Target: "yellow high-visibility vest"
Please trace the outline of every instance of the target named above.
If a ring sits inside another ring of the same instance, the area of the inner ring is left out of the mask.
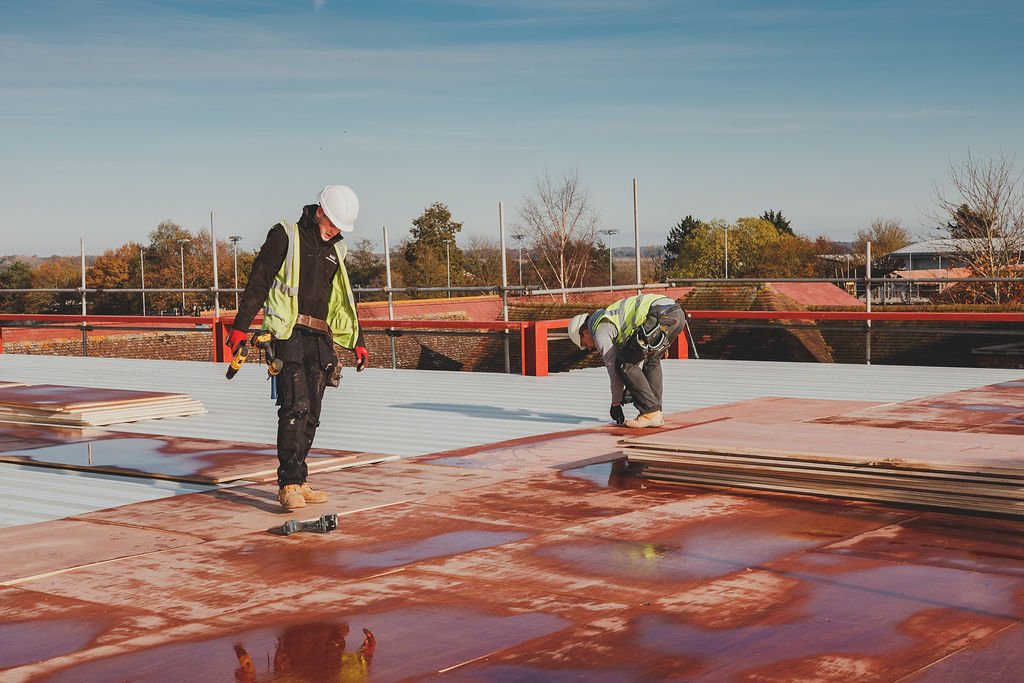
[[[289,221],[281,221],[289,240],[288,252],[271,285],[264,307],[264,318],[262,329],[272,332],[278,340],[290,338],[298,316],[298,301],[300,260],[298,225]],[[359,335],[359,327],[355,304],[344,260],[348,250],[343,239],[334,244],[338,260],[338,268],[333,281],[328,306],[327,322],[332,332],[334,343],[352,349]]]
[[[654,302],[665,297],[661,294],[640,294],[616,301],[605,308],[600,315],[594,317],[589,326],[592,334],[599,324],[606,321],[614,325],[617,331],[614,343],[621,347],[646,320],[651,307]]]

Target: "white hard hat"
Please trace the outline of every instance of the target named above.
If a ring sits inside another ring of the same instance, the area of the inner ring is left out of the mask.
[[[568,336],[578,347],[582,349],[581,332],[590,314],[583,313],[585,314],[578,314],[571,319],[568,325]]]
[[[359,209],[359,200],[355,193],[350,187],[343,185],[328,185],[321,192],[317,198],[317,202],[332,223],[341,231],[350,232],[354,230],[354,225]]]

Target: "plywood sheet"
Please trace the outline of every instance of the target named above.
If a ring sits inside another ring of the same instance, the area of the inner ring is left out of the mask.
[[[43,384],[39,385],[0,388],[0,406],[38,409],[39,410],[77,410],[102,406],[120,405],[187,397],[187,395],[159,392]]]
[[[904,402],[887,404],[848,411],[837,411],[835,415],[818,418],[814,421],[826,424],[838,424],[937,431],[969,431],[1024,435],[1024,381],[1014,381],[932,396]]]
[[[184,394],[91,388],[59,385],[35,385],[0,388],[0,420],[65,425],[99,426],[148,419],[191,415],[206,412],[201,403]]]
[[[431,571],[461,577],[484,576],[502,585],[525,585],[565,595],[615,595],[616,599],[636,605],[649,602],[680,586],[706,581],[828,543],[900,519],[897,512],[855,508],[821,501],[795,501],[782,504],[736,495],[706,494],[606,518],[587,521],[549,534],[438,561],[424,566]]]
[[[934,433],[921,430],[900,431],[884,428],[808,423],[782,425],[752,424],[731,420],[695,426],[690,428],[643,435],[623,441],[624,446],[656,450],[745,455],[868,466],[875,464],[892,467],[1016,476],[1024,472],[1024,449],[1019,438],[1000,434]]]
[[[156,553],[141,554],[112,563],[95,564],[76,569],[73,577],[45,576],[18,584],[23,588],[125,607],[141,605],[155,613],[182,620],[204,620],[225,612],[242,610],[270,602],[284,602],[331,584],[360,579],[442,557],[477,551],[526,538],[537,532],[523,527],[479,521],[411,505],[387,507],[346,516],[337,530],[328,534],[303,533],[285,537],[257,528],[250,533]],[[316,518],[319,510],[330,511],[328,505],[304,508],[301,518]],[[267,516],[269,521],[283,522],[281,515]]]
[[[79,600],[24,590],[16,587],[0,587],[0,671],[6,680],[24,680],[23,676],[10,673],[22,667],[31,667],[40,662],[58,660],[89,648],[99,651],[130,639],[138,639],[144,634],[169,633],[178,622],[144,610],[122,609]]]
[[[492,584],[405,570],[354,582],[327,581],[288,600],[272,600],[258,606],[219,615],[164,634],[160,641],[145,637],[101,649],[84,647],[69,667],[59,660],[28,665],[16,673],[56,681],[131,680],[304,681],[421,680],[492,654],[510,646],[545,641],[566,628],[621,611],[625,605],[603,597],[570,598],[507,585],[496,591]],[[364,628],[374,635],[375,648],[367,648]]]
[[[175,533],[131,526],[132,518],[124,514],[114,516],[121,524],[94,524],[76,520],[54,520],[44,524],[24,525],[5,529],[3,536],[5,546],[16,550],[23,558],[18,563],[7,562],[0,564],[0,584],[20,583],[31,577],[63,570],[69,567],[79,567],[161,550],[188,546],[201,542],[200,538],[187,532]]]
[[[79,470],[214,484],[243,480],[264,480],[275,477],[278,464],[275,446],[191,438],[107,432],[105,439],[76,443],[70,443],[0,453],[0,461],[24,463]],[[349,451],[312,450],[306,460],[311,472],[359,461],[360,454]]]
[[[619,455],[618,443],[619,435],[609,430],[559,435],[549,435],[519,439],[515,442],[482,448],[474,448],[422,457],[419,461],[439,465],[475,469],[492,469],[523,473],[544,471],[569,466],[584,459],[603,456],[612,459]]]
[[[68,443],[77,443],[104,438],[106,432],[102,430],[89,428],[7,423],[0,422],[0,453],[10,451],[29,449]]]

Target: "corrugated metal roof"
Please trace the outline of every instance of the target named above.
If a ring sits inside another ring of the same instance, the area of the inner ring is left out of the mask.
[[[419,455],[599,424],[608,421],[608,378],[602,367],[537,378],[503,374],[379,369],[373,367],[359,374],[347,368],[340,389],[328,389],[315,447],[408,456]],[[224,365],[197,362],[12,355],[0,355],[0,379],[36,384],[47,383],[188,393],[205,404],[207,414],[111,426],[111,430],[272,444],[276,441],[276,414],[263,367],[247,366],[230,382],[224,378]],[[675,412],[767,396],[881,401],[901,401],[1024,377],[1022,370],[701,360],[665,362],[665,412]],[[93,479],[72,479],[70,514],[84,511],[74,505],[112,506],[109,489],[125,477],[89,476],[112,482],[109,487]],[[70,476],[66,471],[40,470],[53,479]],[[11,523],[12,517],[3,518],[10,506],[0,507],[0,526]],[[7,466],[1,470],[5,479],[21,476]],[[22,505],[32,507],[34,498],[28,495]],[[50,503],[61,497],[47,494]]]
[[[164,480],[98,474],[0,462],[0,528],[62,518],[96,510],[182,494],[208,490],[215,487]]]
[[[328,449],[352,450],[410,456],[598,424],[607,421],[608,379],[602,367],[540,377],[483,373],[373,369],[358,373],[346,368],[340,389],[328,389],[315,446]],[[224,380],[224,366],[199,362],[9,355],[0,355],[0,378],[35,384],[47,383],[189,393],[207,407],[207,414],[112,426],[115,430],[273,444],[276,440],[276,411],[263,368],[248,365],[231,381]],[[1022,370],[701,360],[665,362],[665,411],[673,412],[766,396],[883,401],[900,401],[1023,377]]]

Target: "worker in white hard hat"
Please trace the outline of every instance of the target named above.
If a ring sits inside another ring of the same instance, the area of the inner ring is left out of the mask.
[[[261,306],[264,310],[263,330],[273,334],[273,352],[284,364],[277,380],[279,410],[277,439],[279,503],[286,509],[291,510],[327,501],[327,494],[308,485],[306,459],[318,426],[325,386],[337,386],[341,368],[334,346],[353,350],[359,371],[368,363],[369,358],[357,317],[356,308],[344,260],[347,252],[343,234],[353,231],[360,204],[354,191],[346,185],[329,185],[320,192],[315,203],[305,206],[298,221],[283,220],[272,227],[255,259],[227,343],[233,352],[246,340],[249,327]]]
[[[571,319],[568,326],[568,336],[580,349],[600,352],[610,378],[611,404],[609,413],[614,423],[633,428],[651,428],[664,426],[662,411],[663,382],[661,360],[667,350],[685,328],[686,314],[678,303],[672,299],[657,294],[642,294],[622,299],[589,314],[579,314]],[[635,419],[625,420],[623,409],[627,390],[639,414]]]

